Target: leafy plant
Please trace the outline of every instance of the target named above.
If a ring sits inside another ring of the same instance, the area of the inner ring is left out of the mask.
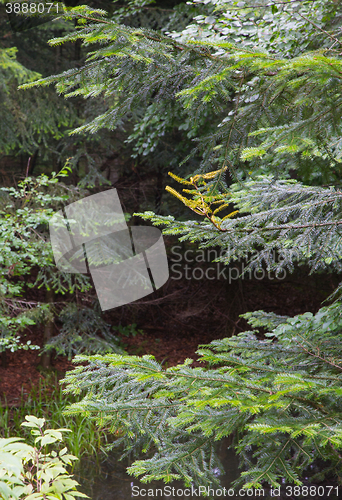
[[[78,458],[67,453],[67,447],[57,452],[53,450],[48,452],[48,445],[63,441],[63,433],[70,431],[66,429],[49,429],[43,430],[45,419],[27,415],[22,425],[31,429],[31,433],[35,438],[35,447],[22,442],[22,438],[0,438],[0,497],[6,500],[18,500],[22,499],[29,500],[39,499],[44,500],[73,500],[77,497],[88,497],[77,490],[78,483],[67,473],[66,467]]]
[[[45,320],[51,320],[51,304],[25,300],[21,298],[26,286],[25,282],[17,278],[29,275],[37,268],[37,277],[35,283],[27,283],[28,288],[45,286],[46,290],[52,289],[56,292],[62,292],[88,289],[89,285],[86,278],[79,274],[73,281],[70,275],[56,270],[52,254],[47,227],[55,209],[63,206],[64,201],[79,197],[78,190],[58,183],[58,177],[67,176],[67,170],[63,169],[59,174],[53,174],[51,178],[43,174],[35,179],[28,177],[18,183],[18,187],[0,188],[0,244],[1,248],[0,265],[0,294],[1,300],[0,309],[1,313],[0,324],[0,351],[7,349],[14,350],[21,347],[17,333],[22,331],[28,325],[32,325]],[[25,348],[32,348],[28,342]]]
[[[58,178],[68,176],[68,166],[58,174],[53,174],[51,178],[45,175],[34,178],[28,177],[18,183],[18,187],[0,188],[0,243],[1,247],[0,266],[0,296],[2,300],[0,307],[0,351],[33,348],[30,341],[26,343],[20,342],[19,334],[28,326],[43,322],[51,322],[58,315],[62,325],[59,335],[46,340],[44,347],[44,354],[54,348],[58,354],[66,354],[70,357],[77,352],[119,352],[123,352],[109,326],[101,317],[101,312],[96,308],[82,307],[70,302],[62,309],[57,310],[53,295],[45,302],[32,301],[21,298],[27,288],[44,288],[48,292],[73,294],[77,291],[86,291],[90,289],[89,277],[79,274],[72,275],[57,268],[53,258],[48,229],[48,224],[57,209],[62,208],[66,201],[72,202],[85,195],[85,191],[61,183]],[[36,281],[27,283],[21,278],[35,273]]]
[[[40,378],[39,383],[30,390],[29,394],[22,393],[21,397],[16,406],[9,406],[5,398],[3,403],[0,407],[0,436],[4,438],[8,438],[13,435],[21,434],[30,445],[32,440],[26,429],[21,427],[21,423],[27,414],[43,415],[50,427],[63,428],[68,428],[71,432],[65,434],[64,439],[65,444],[70,452],[79,458],[86,456],[96,457],[96,465],[99,465],[99,461],[103,455],[104,451],[104,445],[108,443],[109,437],[108,433],[101,430],[91,421],[83,415],[75,416],[71,417],[64,414],[64,409],[69,405],[79,400],[70,395],[66,397],[62,392],[62,388],[59,384],[56,375],[52,374],[45,375],[44,379]],[[78,469],[81,462],[74,461],[72,465],[72,469]]]
[[[126,326],[118,325],[114,328],[120,333],[120,335],[127,337],[132,336],[133,338],[137,335],[144,335],[144,331],[141,329],[137,329],[137,324],[133,323]]]

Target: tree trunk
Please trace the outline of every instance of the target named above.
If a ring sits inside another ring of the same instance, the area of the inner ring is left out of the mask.
[[[161,215],[161,207],[163,192],[163,172],[161,168],[158,168],[157,177],[156,189],[155,194],[155,213],[159,215],[160,213]]]
[[[53,317],[51,320],[47,321],[47,322],[44,329],[44,335],[43,337],[44,347],[48,341],[52,338],[54,331],[54,326]],[[44,369],[50,369],[51,367],[51,351],[42,354],[42,360],[41,364]],[[54,303],[54,293],[52,289],[46,291],[46,302],[50,304]]]
[[[7,368],[7,354],[6,350],[5,350],[1,352],[1,365],[3,368]]]

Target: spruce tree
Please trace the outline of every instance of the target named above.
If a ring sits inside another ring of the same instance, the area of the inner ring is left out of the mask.
[[[202,12],[184,31],[171,33],[129,26],[102,11],[85,6],[66,11],[65,18],[76,19],[79,27],[69,35],[51,41],[52,45],[81,39],[85,47],[93,46],[84,66],[25,85],[29,87],[55,83],[58,92],[68,97],[103,98],[107,109],[73,133],[95,133],[103,127],[112,129],[134,122],[134,131],[128,140],[135,141],[137,151],[151,156],[163,137],[176,128],[183,132],[181,144],[171,168],[184,171],[173,179],[185,185],[182,193],[175,183],[167,189],[197,215],[191,220],[182,221],[148,212],[141,216],[167,228],[163,232],[198,242],[201,247],[218,246],[231,251],[221,260],[248,259],[250,268],[282,270],[306,263],[313,272],[323,269],[341,272],[341,67],[340,6],[327,2],[261,2],[238,2],[199,2]],[[145,481],[181,479],[203,485],[218,482],[213,470],[219,464],[213,444],[224,436],[232,435],[243,466],[240,482],[246,487],[259,487],[265,482],[277,487],[282,479],[299,485],[310,467],[320,462],[320,469],[310,478],[313,483],[332,477],[341,479],[341,329],[341,285],[332,300],[315,314],[308,313],[290,318],[258,311],[245,315],[253,330],[200,347],[198,352],[205,364],[203,368],[190,368],[191,360],[165,371],[151,356],[136,357],[116,355],[76,357],[76,362],[89,362],[66,375],[67,391],[84,394],[84,399],[70,408],[70,413],[81,412],[119,435],[116,445],[122,444],[126,453],[148,453],[148,459],[135,461],[128,471]],[[228,188],[225,176],[228,167],[235,182]],[[262,341],[256,333],[261,326],[266,332]],[[183,166],[178,167],[178,156],[183,153]],[[187,175],[194,163],[195,171]]]

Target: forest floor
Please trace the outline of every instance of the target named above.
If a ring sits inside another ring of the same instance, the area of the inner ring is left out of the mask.
[[[283,315],[291,316],[309,311],[316,312],[324,299],[332,293],[339,281],[338,277],[331,274],[317,274],[309,277],[306,269],[300,269],[283,280],[269,279],[258,280],[254,279],[235,280],[219,279],[212,280],[200,279],[175,279],[172,275],[164,286],[153,294],[132,304],[104,313],[103,318],[114,327],[119,324],[126,325],[134,323],[143,333],[127,337],[121,336],[121,340],[127,353],[136,355],[151,354],[166,367],[181,363],[188,357],[194,360],[194,366],[201,366],[197,360],[196,350],[200,344],[209,344],[212,340],[236,334],[249,328],[247,322],[238,316],[243,313],[261,309]],[[20,350],[14,353],[8,352],[0,365],[0,400],[11,406],[17,406],[46,375],[40,366],[41,360],[38,350]],[[73,363],[64,356],[52,357],[52,369],[59,378],[74,367]],[[44,325],[29,327],[22,336],[24,342],[30,339],[32,344],[42,346]]]

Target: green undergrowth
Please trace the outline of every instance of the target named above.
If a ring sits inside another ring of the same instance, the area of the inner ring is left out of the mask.
[[[38,385],[33,387],[27,398],[24,398],[23,390],[20,404],[14,407],[7,405],[6,400],[0,404],[0,437],[6,438],[16,436],[23,437],[27,443],[33,444],[34,438],[26,428],[21,427],[22,420],[25,420],[25,415],[34,415],[39,418],[45,418],[49,428],[67,428],[73,431],[65,435],[64,442],[67,447],[69,452],[79,458],[84,457],[91,457],[93,465],[100,466],[101,459],[105,457],[104,447],[114,438],[105,432],[107,431],[98,428],[96,424],[85,416],[80,415],[72,416],[63,414],[64,409],[69,405],[78,401],[78,396],[66,395],[62,393],[62,388],[59,384],[56,376],[49,376],[44,379],[40,379]],[[81,462],[76,462],[73,467],[76,469],[80,468]]]

